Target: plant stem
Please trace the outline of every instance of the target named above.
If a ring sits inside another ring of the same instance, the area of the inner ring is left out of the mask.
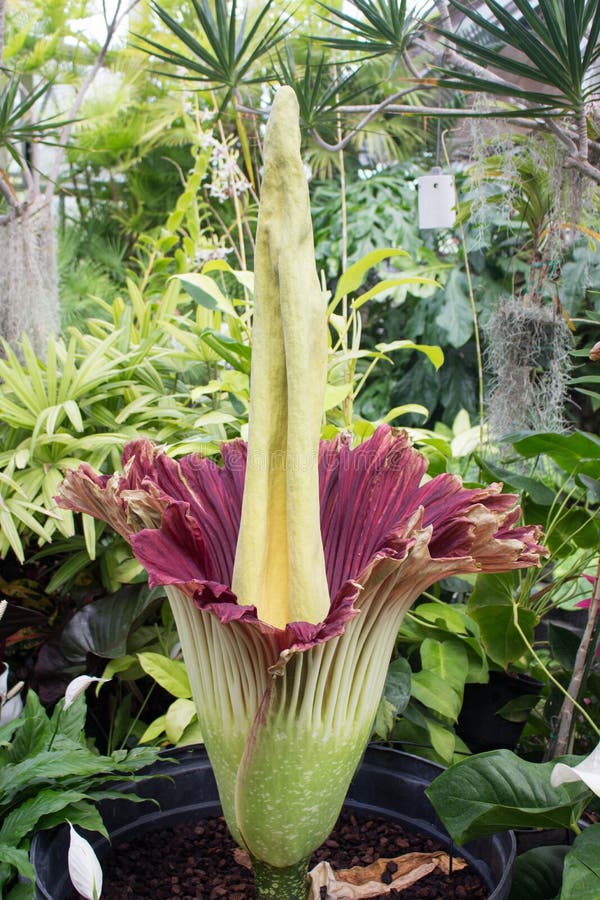
[[[573,705],[586,720],[596,734],[600,736],[600,729],[586,711],[569,692],[553,675],[537,653],[522,629],[518,620],[518,604],[513,601],[513,621],[516,629],[528,650],[554,685],[562,694],[565,698],[570,700]]]
[[[252,867],[255,880],[256,892],[256,900],[306,900],[308,892],[308,859],[302,860],[295,865],[283,868],[274,867],[263,861],[252,858]]]
[[[572,722],[574,711],[574,700],[578,699],[582,684],[597,616],[600,602],[600,562],[597,571],[593,594],[588,612],[588,617],[585,629],[577,652],[567,695],[564,698],[560,714],[560,724],[553,750],[553,756],[559,756],[569,752]]]

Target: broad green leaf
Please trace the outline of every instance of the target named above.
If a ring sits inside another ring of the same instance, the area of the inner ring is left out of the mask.
[[[467,653],[459,640],[438,641],[426,638],[421,645],[420,652],[422,668],[438,677],[441,681],[445,682],[461,695],[463,690],[468,671]]]
[[[571,849],[565,858],[562,889],[559,900],[597,900],[600,895],[600,856],[598,849],[600,842],[600,825],[596,824],[585,829],[577,837]]]
[[[18,883],[13,887],[12,887],[7,896],[6,900],[35,900],[35,884],[31,881],[23,881]],[[0,887],[2,886],[0,881]]]
[[[583,461],[593,461],[597,466],[597,461],[600,455],[600,437],[587,432],[575,431],[569,434],[539,433],[524,437],[517,435],[510,436],[506,439],[511,441],[519,453],[526,458],[542,454],[546,454],[550,457],[566,472],[570,472],[578,468]]]
[[[431,717],[426,717],[426,729],[430,739],[432,747],[443,762],[447,765],[451,763],[455,751],[456,743],[456,737],[453,731]]]
[[[555,499],[555,493],[539,480],[516,473],[488,461],[476,454],[475,458],[479,466],[495,480],[500,481],[507,487],[519,492],[523,491],[527,492],[534,502],[542,506],[551,506]]]
[[[174,744],[178,743],[186,728],[192,721],[196,715],[196,709],[193,701],[185,698],[179,698],[170,705],[165,715],[165,733],[170,742]]]
[[[359,309],[362,305],[373,297],[398,286],[422,284],[429,285],[439,289],[440,284],[433,279],[415,275],[405,277],[383,280],[379,282],[372,288],[363,293],[352,302],[353,309]]]
[[[110,660],[107,664],[102,674],[102,678],[112,678],[115,674],[119,674],[127,671],[137,664],[137,657],[132,654],[126,654],[124,656]],[[96,688],[96,693],[100,691],[101,684],[98,684]]]
[[[516,595],[519,583],[519,575],[515,571],[498,574],[481,574],[477,577],[475,587],[468,601],[468,613],[479,626],[481,639],[488,655],[498,664],[505,668],[524,653],[528,649],[515,624],[515,617],[522,631],[529,642],[533,640],[535,626],[538,624],[539,618],[536,612],[520,605],[513,599]]]
[[[448,341],[453,347],[460,348],[470,339],[473,332],[473,314],[468,293],[468,287],[464,273],[457,267],[449,275],[444,292],[444,301],[434,322],[446,333]]]
[[[29,860],[29,854],[27,850],[18,848],[4,843],[0,843],[0,861],[14,867],[23,877],[31,880],[31,882],[35,882],[35,872]]]
[[[344,384],[327,384],[325,393],[324,410],[328,411],[336,407],[344,401],[352,392],[352,384],[348,382]]]
[[[218,310],[229,315],[236,316],[236,311],[231,302],[222,292],[214,280],[206,275],[195,273],[191,273],[184,275],[179,275],[175,276],[182,284],[184,288],[193,300],[209,310]]]
[[[411,668],[407,660],[403,657],[397,657],[390,664],[386,678],[383,695],[393,709],[395,715],[399,715],[403,713],[410,700],[411,692],[411,681],[412,675]]]
[[[558,845],[556,846],[543,846],[532,849],[518,856],[515,862],[510,896],[510,900],[555,900],[560,893],[563,874],[563,866],[565,857],[571,847]],[[579,895],[571,895],[578,898]]]
[[[17,763],[36,755],[47,746],[53,730],[50,720],[37,695],[33,690],[29,690],[21,716],[23,722],[12,742],[10,748],[10,762]]]
[[[180,747],[202,743],[204,742],[199,722],[197,720],[191,722],[185,730],[177,745]]]
[[[166,720],[166,715],[162,715],[154,720],[145,730],[139,739],[140,744],[148,743],[155,740],[165,732]]]
[[[515,626],[514,611],[512,606],[491,603],[477,608],[470,608],[470,613],[480,627],[481,639],[486,651],[493,661],[505,668],[524,654],[527,650],[527,644],[523,639]],[[516,612],[520,629],[525,635],[530,645],[533,640],[534,630],[539,621],[539,617],[533,610],[520,607],[516,607]]]
[[[232,268],[225,260],[210,260],[204,265],[202,270],[203,274],[213,271],[226,271],[232,274],[239,282],[245,288],[251,293],[254,293],[254,272],[247,270],[241,270]]]
[[[251,348],[227,336],[212,329],[205,329],[200,336],[201,340],[212,350],[216,352],[223,360],[237,370],[249,375],[250,371],[250,366]]]
[[[57,812],[70,804],[78,802],[85,798],[85,794],[78,791],[43,789],[35,796],[25,801],[18,807],[9,812],[4,818],[0,830],[0,843],[9,843],[17,846],[24,837],[33,833],[39,820],[42,816]]]
[[[127,651],[127,636],[143,616],[150,605],[155,602],[154,596],[146,591],[127,587],[87,605],[73,616],[61,635],[61,649],[67,658],[75,662],[84,660],[89,652],[108,659],[124,656]]]
[[[496,711],[496,714],[501,716],[507,720],[514,723],[526,722],[532,710],[539,701],[539,694],[525,694],[508,702]]]
[[[517,827],[573,827],[590,797],[590,792],[578,785],[565,785],[555,790],[549,782],[554,763],[532,763],[518,757],[508,750],[495,750],[471,757],[454,765],[435,779],[425,791],[453,839],[460,845],[470,839]],[[574,759],[566,756],[563,761]]]
[[[38,824],[38,830],[53,828],[67,821],[73,825],[77,825],[89,831],[97,831],[108,839],[109,835],[99,811],[92,802],[81,801],[67,805],[55,813],[50,814],[41,818]],[[118,797],[130,799],[130,793],[119,792]]]
[[[404,405],[392,408],[380,421],[383,423],[388,423],[398,417],[409,414],[415,414],[424,416],[427,420],[429,416],[429,410],[423,406],[418,404],[404,404]]]
[[[377,737],[384,740],[388,739],[394,726],[396,718],[395,708],[389,701],[382,697],[379,703],[372,729],[372,737]]]
[[[199,417],[193,423],[195,428],[203,427],[211,425],[220,425],[238,421],[236,416],[223,410],[210,410]]]
[[[383,248],[368,253],[347,269],[340,277],[337,284],[335,294],[331,306],[334,308],[342,297],[353,292],[360,286],[369,270],[383,260],[396,256],[409,256],[405,251],[395,248]]]
[[[423,670],[412,675],[411,688],[411,695],[426,706],[453,721],[457,719],[461,706],[461,697],[453,687],[445,682],[432,672]]]
[[[423,603],[413,610],[413,615],[420,618],[437,625],[444,629],[456,634],[467,634],[464,617],[457,610],[447,604],[435,603]]]
[[[161,687],[177,698],[191,698],[191,690],[187,673],[184,663],[178,660],[172,660],[162,654],[147,652],[137,654],[140,663],[145,672],[155,679]]]
[[[386,343],[380,343],[376,345],[376,349],[383,353],[389,353],[396,350],[413,350],[423,353],[432,363],[436,369],[440,368],[444,361],[444,356],[443,351],[439,346],[420,344],[415,343],[409,340],[397,340]]]

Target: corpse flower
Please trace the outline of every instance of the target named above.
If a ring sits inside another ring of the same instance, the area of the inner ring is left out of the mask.
[[[440,578],[465,572],[497,572],[540,563],[539,529],[518,526],[519,509],[499,485],[467,490],[457,477],[445,474],[424,482],[426,463],[404,434],[385,426],[353,450],[347,437],[319,443],[327,356],[326,307],[315,269],[307,185],[301,159],[296,97],[288,87],[278,90],[265,137],[265,163],[257,239],[249,439],[222,445],[222,465],[193,454],[176,461],[145,439],[125,447],[122,474],[99,475],[86,465],[66,476],[59,503],[107,521],[128,540],[153,585],[165,585],[177,625],[202,732],[217,782],[224,813],[233,836],[251,855],[259,900],[305,900],[307,860],[333,829],[351,779],[369,737],[401,619],[420,593]]]

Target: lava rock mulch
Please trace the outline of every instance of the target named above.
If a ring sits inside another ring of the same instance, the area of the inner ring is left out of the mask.
[[[223,817],[192,822],[182,823],[170,828],[147,833],[134,840],[114,847],[104,867],[103,900],[241,900],[251,900],[256,896],[250,871],[234,859],[235,843],[228,833]],[[370,864],[379,858],[394,857],[406,852],[429,852],[448,849],[425,835],[406,831],[399,823],[376,817],[360,817],[349,811],[343,811],[333,833],[314,855],[313,864],[327,859],[335,869]],[[486,900],[489,891],[471,866],[448,875],[433,873],[403,891],[394,891],[378,899],[395,900]]]

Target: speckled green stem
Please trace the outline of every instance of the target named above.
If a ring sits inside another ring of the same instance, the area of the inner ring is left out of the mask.
[[[255,882],[257,900],[306,900],[308,893],[308,866],[309,860],[305,859],[292,866],[281,868],[271,866],[263,861],[252,858],[252,866]]]

